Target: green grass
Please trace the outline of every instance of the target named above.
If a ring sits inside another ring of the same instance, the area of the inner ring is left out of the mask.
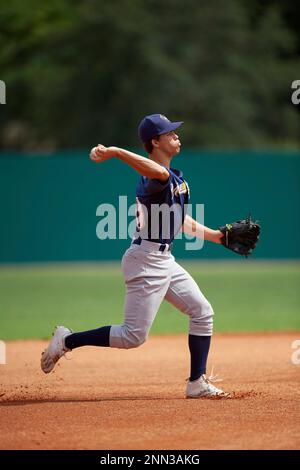
[[[120,264],[107,264],[83,265],[78,264],[11,266],[0,268],[0,339],[48,338],[52,329],[57,324],[63,324],[79,331],[122,322],[125,289]],[[213,305],[215,313],[215,331],[222,332],[253,331],[283,331],[300,330],[300,296],[299,291],[300,265],[294,262],[262,262],[250,260],[243,260],[235,262],[214,262],[182,263],[195,279],[205,295]],[[163,302],[152,328],[152,333],[174,333],[187,331],[188,318],[166,302]]]

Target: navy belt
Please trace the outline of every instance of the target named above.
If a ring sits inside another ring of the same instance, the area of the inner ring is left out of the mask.
[[[165,250],[170,251],[171,249],[172,244],[160,244],[156,242],[153,242],[149,240],[142,240],[141,238],[137,238],[131,243],[139,245],[143,244],[142,243],[142,241],[146,241],[145,242],[150,244],[157,245],[158,247],[158,251],[164,252]]]

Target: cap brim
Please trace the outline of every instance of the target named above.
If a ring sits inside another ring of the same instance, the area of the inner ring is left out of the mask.
[[[164,131],[159,133],[158,135],[166,134],[167,133],[175,130],[180,127],[183,123],[183,121],[179,121],[175,122],[171,122],[167,124],[169,125],[165,127]]]

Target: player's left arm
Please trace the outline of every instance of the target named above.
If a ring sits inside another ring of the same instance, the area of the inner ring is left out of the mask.
[[[224,237],[220,230],[215,230],[205,226],[201,224],[187,214],[184,220],[184,224],[182,225],[181,230],[189,235],[216,243],[221,244],[220,238]]]

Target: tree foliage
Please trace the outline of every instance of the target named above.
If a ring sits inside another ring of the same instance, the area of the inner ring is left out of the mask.
[[[0,78],[7,83],[7,105],[1,107],[0,126],[0,143],[3,148],[85,148],[101,142],[107,145],[138,146],[136,125],[145,114],[160,112],[172,118],[186,121],[182,131],[185,144],[194,147],[216,147],[299,146],[299,109],[291,103],[291,82],[299,78],[299,36],[293,22],[292,3],[278,2],[267,2],[236,0],[184,0],[111,0],[52,0],[48,2],[11,0],[2,4],[0,12]]]

